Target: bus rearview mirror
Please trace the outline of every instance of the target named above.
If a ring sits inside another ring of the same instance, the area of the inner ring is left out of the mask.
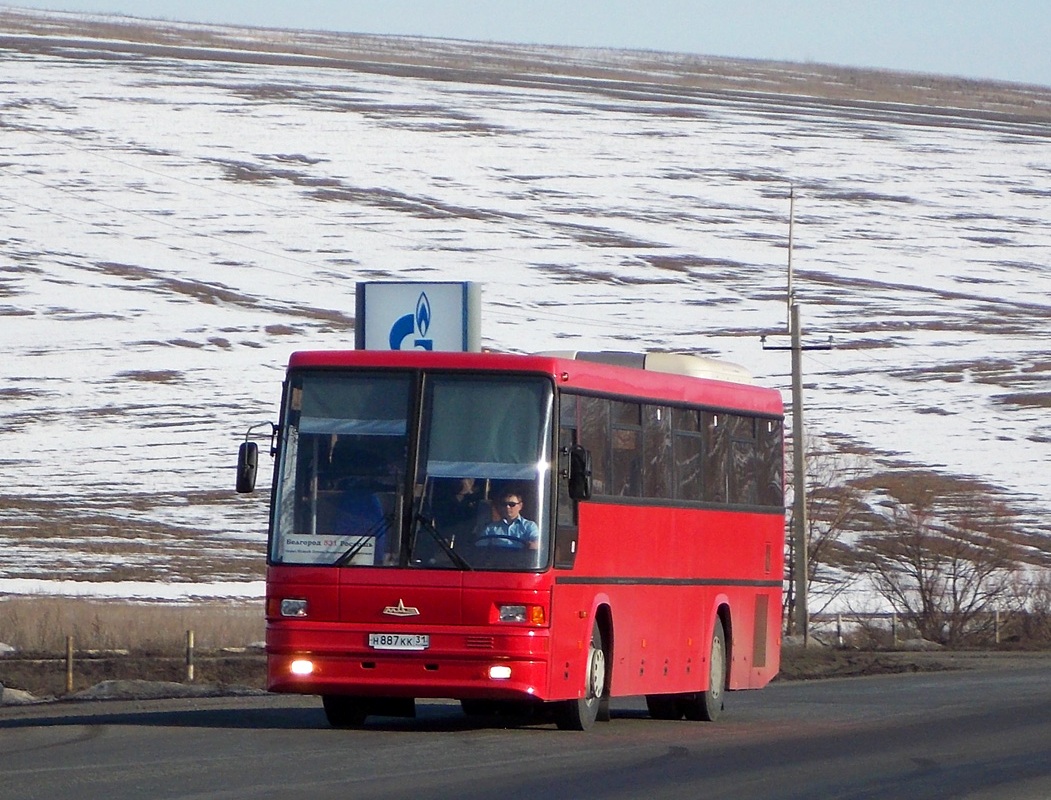
[[[255,442],[245,441],[240,445],[238,456],[236,487],[237,493],[250,493],[254,491],[255,487],[258,465],[258,446]]]
[[[570,464],[568,484],[568,491],[570,498],[576,501],[587,500],[591,499],[592,483],[592,473],[591,454],[587,449],[579,445],[575,445],[570,450]]]

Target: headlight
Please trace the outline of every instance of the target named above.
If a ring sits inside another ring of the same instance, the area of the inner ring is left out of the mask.
[[[489,677],[493,680],[508,680],[511,676],[511,669],[509,666],[501,665],[494,665],[489,668]]]
[[[280,615],[284,617],[307,617],[307,601],[304,599],[290,598],[283,598],[280,603]]]
[[[501,623],[515,623],[542,626],[546,624],[546,615],[544,607],[539,605],[511,604],[497,605],[497,621]]]

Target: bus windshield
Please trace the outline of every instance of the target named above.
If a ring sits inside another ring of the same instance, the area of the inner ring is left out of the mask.
[[[448,569],[538,570],[548,563],[552,390],[546,378],[398,372],[304,370],[289,377],[283,424],[270,553],[272,563],[367,567],[403,567]]]

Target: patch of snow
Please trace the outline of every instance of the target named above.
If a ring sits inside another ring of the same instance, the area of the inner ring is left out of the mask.
[[[237,444],[250,423],[276,419],[283,367],[293,349],[353,347],[354,284],[362,280],[470,280],[483,283],[483,345],[500,351],[626,349],[698,352],[747,365],[760,382],[789,391],[789,358],[760,346],[759,334],[784,330],[788,189],[796,191],[795,276],[807,340],[834,337],[836,350],[804,354],[808,431],[817,438],[850,440],[890,467],[905,462],[988,481],[1023,510],[1026,531],[1048,534],[1051,502],[1044,475],[1051,451],[1047,406],[1019,404],[1010,397],[1051,392],[1051,206],[1048,189],[1051,126],[1040,121],[981,118],[894,105],[881,109],[748,93],[696,93],[678,86],[531,76],[530,81],[484,84],[322,67],[106,53],[71,49],[60,52],[3,51],[4,81],[0,85],[0,209],[0,335],[7,344],[0,400],[0,458],[8,501],[0,511],[0,544],[19,555],[0,564],[0,592],[133,597],[261,597],[266,514],[264,493],[243,499],[232,494]],[[168,581],[77,581],[82,568],[114,560],[82,527],[70,537],[55,520],[95,514],[127,526],[140,563]],[[193,589],[167,558],[173,550],[217,564]],[[138,533],[150,524],[166,526],[167,539]]]
[[[265,597],[265,585],[263,581],[233,582],[98,581],[18,579],[6,578],[0,580],[0,594],[11,595],[23,595],[104,598],[120,598],[132,600],[161,600],[175,602],[184,602],[200,598],[253,600]]]
[[[23,690],[8,688],[0,684],[0,706],[11,705],[9,706],[22,705],[28,705],[46,702],[52,698],[39,698]]]

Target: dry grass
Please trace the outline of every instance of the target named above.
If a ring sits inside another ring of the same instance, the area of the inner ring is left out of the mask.
[[[999,403],[1006,405],[1012,405],[1042,408],[1051,408],[1051,392],[1035,392],[1031,393],[1015,393],[996,396],[994,400]]]
[[[15,654],[0,657],[0,686],[27,691],[39,698],[66,694],[66,636],[74,639],[73,692],[81,691],[106,680],[131,680],[182,682],[187,680],[186,650],[188,630],[194,632],[194,683],[245,686],[256,689],[265,687],[265,657],[258,645],[264,638],[263,610],[259,603],[206,601],[183,605],[133,603],[123,600],[104,601],[48,597],[21,597],[0,600],[0,642],[18,648]]]
[[[182,373],[175,370],[131,370],[117,373],[115,377],[130,380],[148,383],[155,383],[168,384],[178,382],[182,377]]]
[[[231,652],[262,641],[264,623],[262,609],[255,604],[206,602],[183,606],[137,604],[121,601],[78,600],[44,597],[29,597],[0,600],[0,641],[20,648],[19,656],[0,657],[0,686],[27,691],[38,697],[61,696],[66,692],[65,636],[74,636],[74,693],[108,680],[187,681],[185,658],[186,630],[193,630],[198,654],[195,658],[195,683],[265,688],[265,657],[261,651]],[[806,679],[951,669],[973,665],[959,663],[960,654],[890,652],[884,649],[853,651],[839,649],[786,647],[783,651],[780,680]],[[986,652],[976,655],[985,661],[999,654]]]
[[[0,601],[0,642],[16,647],[19,652],[52,655],[65,653],[66,636],[72,636],[76,651],[100,651],[127,650],[135,653],[176,656],[185,651],[187,631],[194,631],[195,645],[203,650],[244,647],[262,641],[264,634],[263,610],[260,603],[204,601],[183,605],[131,603],[125,600],[112,601],[29,596],[10,598]]]

